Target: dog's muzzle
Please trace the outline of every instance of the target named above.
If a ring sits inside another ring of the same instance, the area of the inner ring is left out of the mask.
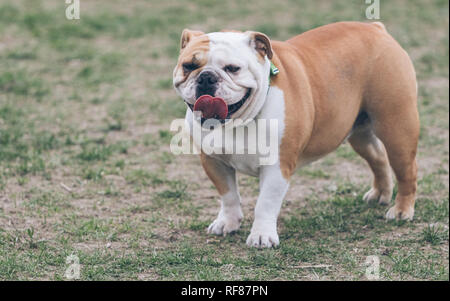
[[[198,100],[201,96],[206,95],[210,95],[214,97],[215,93],[216,93],[217,87],[218,78],[216,74],[210,71],[203,71],[198,77],[196,81],[197,85],[196,90],[196,97]]]
[[[203,95],[199,97],[194,105],[191,104],[185,101],[189,108],[193,111],[202,111],[202,124],[205,119],[213,118],[218,119],[222,122],[231,117],[231,115],[238,111],[243,105],[250,96],[253,89],[248,88],[246,93],[243,98],[239,101],[231,105],[229,105],[225,108],[222,106],[226,105],[225,101],[220,98],[209,95]]]

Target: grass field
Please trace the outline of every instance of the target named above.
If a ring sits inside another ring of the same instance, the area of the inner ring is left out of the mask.
[[[385,222],[384,215],[388,208],[364,203],[361,196],[370,187],[371,175],[366,163],[345,144],[332,154],[298,172],[294,177],[279,218],[280,247],[268,250],[246,248],[245,241],[250,231],[258,188],[257,179],[244,176],[239,177],[245,217],[240,232],[226,237],[208,236],[205,230],[219,210],[218,195],[202,169],[197,155],[174,156],[169,150],[169,124],[175,118],[184,118],[185,106],[172,89],[172,72],[178,53],[180,34],[183,28],[217,31],[223,28],[262,31],[274,39],[283,39],[321,25],[342,20],[366,20],[364,0],[320,1],[269,0],[225,1],[200,0],[186,1],[103,1],[81,0],[81,20],[66,20],[64,1],[0,1],[0,280],[65,280],[66,256],[73,254],[80,258],[82,280],[365,280],[366,256],[379,255],[381,280],[449,280],[449,21],[447,0],[409,0],[381,1],[381,21],[412,57],[418,75],[421,136],[418,155],[419,181],[415,220],[411,222]]]

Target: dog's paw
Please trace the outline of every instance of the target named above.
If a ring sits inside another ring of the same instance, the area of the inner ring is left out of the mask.
[[[279,245],[279,239],[278,235],[276,231],[270,231],[252,230],[250,234],[247,239],[246,244],[251,247],[262,248],[268,248],[275,247]]]
[[[383,192],[379,192],[381,191],[375,188],[372,188],[364,194],[363,199],[366,202],[373,202],[378,201],[378,203],[385,205],[389,204],[391,200],[392,194],[393,193],[389,191]]]
[[[401,209],[395,205],[388,210],[386,214],[386,219],[389,220],[397,219],[402,220],[412,220],[414,215],[414,207],[412,206],[408,207],[405,209]]]
[[[207,233],[210,234],[221,235],[225,236],[230,233],[237,231],[240,227],[240,224],[242,217],[238,218],[227,218],[220,216],[215,220],[212,222],[208,228]]]

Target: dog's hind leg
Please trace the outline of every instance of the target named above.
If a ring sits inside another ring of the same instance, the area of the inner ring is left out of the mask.
[[[389,122],[384,122],[381,117],[374,125],[375,133],[385,145],[389,160],[398,181],[398,192],[395,200],[395,204],[386,214],[386,219],[404,219],[411,220],[414,215],[414,211],[415,195],[417,187],[417,169],[416,156],[419,133],[419,122],[417,112],[414,107],[404,109],[405,114],[399,113],[397,117]]]
[[[355,126],[348,140],[355,151],[363,158],[367,161],[373,173],[373,179],[372,188],[364,195],[363,199],[368,202],[373,201],[377,201],[382,204],[389,204],[392,196],[393,186],[391,171],[387,154],[384,145],[374,134],[368,118],[363,124]],[[360,115],[364,117],[365,112]]]
[[[386,214],[386,219],[400,219],[411,220],[414,215],[415,196],[417,187],[417,169],[416,156],[420,129],[420,125],[417,104],[417,87],[414,69],[408,55],[397,46],[390,51],[390,56],[381,56],[374,68],[374,76],[370,83],[369,96],[364,105],[373,125],[374,134],[383,142],[391,165],[398,183],[398,192],[395,199],[395,204]]]
[[[414,68],[408,54],[390,37],[386,35],[386,41],[383,51],[378,52],[377,58],[372,65],[372,76],[367,82],[362,109],[367,112],[373,126],[373,132],[384,144],[388,157],[398,183],[398,192],[395,199],[395,204],[386,214],[387,219],[412,219],[414,215],[414,207],[417,184],[417,171],[416,156],[420,129],[420,125],[417,104],[417,83]]]
[[[224,235],[238,230],[243,216],[241,208],[241,199],[239,194],[235,169],[227,165],[220,161],[201,153],[201,159],[202,165],[205,171],[217,189],[221,197],[221,208],[217,217],[209,227],[207,231],[209,234]]]

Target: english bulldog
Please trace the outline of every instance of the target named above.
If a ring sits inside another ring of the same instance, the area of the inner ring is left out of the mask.
[[[254,158],[259,155],[201,153],[201,163],[206,173],[217,189],[221,199],[221,207],[217,217],[206,230],[211,234],[224,235],[238,230],[243,216],[235,171],[259,177],[259,195],[255,206],[253,226],[246,242],[251,247],[273,247],[278,245],[277,220],[284,197],[288,189],[290,179],[296,169],[322,157],[334,150],[342,143],[347,140],[358,154],[366,160],[373,174],[372,188],[362,197],[366,201],[378,201],[381,205],[390,203],[393,191],[391,168],[396,176],[398,187],[395,203],[386,213],[386,219],[413,219],[417,177],[416,154],[420,128],[417,104],[417,88],[415,71],[409,56],[388,32],[382,23],[338,22],[308,31],[283,42],[270,40],[264,33],[229,31],[206,33],[185,29],[182,34],[180,55],[173,73],[174,88],[187,105],[186,124],[192,128],[208,119],[217,119],[225,127],[227,121],[235,119],[250,120],[278,120],[277,158],[273,164],[263,164]],[[201,119],[195,118],[195,112],[201,115]]]

